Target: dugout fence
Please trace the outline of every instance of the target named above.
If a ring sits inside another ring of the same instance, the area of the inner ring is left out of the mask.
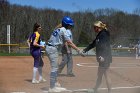
[[[25,46],[21,46],[20,44],[0,44],[0,53],[9,53],[9,46],[10,48],[10,53],[19,53],[24,54],[27,55],[25,54],[29,55],[30,54],[29,47]],[[112,48],[112,55],[115,56],[136,56],[137,52],[138,51],[134,48]],[[95,50],[96,49],[93,49],[89,51],[85,54],[88,56],[95,56],[96,55]],[[72,50],[73,55],[78,55],[78,53],[74,50]],[[86,47],[79,47],[80,49],[84,49]]]
[[[19,48],[19,44],[0,44],[0,53],[17,53]]]
[[[128,57],[130,56],[135,57],[137,54],[137,49],[135,48],[112,48],[112,56],[117,56],[122,57],[120,56],[125,57],[125,56]],[[96,48],[92,49],[85,54],[88,56],[95,56],[96,54],[95,49]],[[74,49],[73,52],[74,56],[76,54],[77,56],[77,53]],[[84,47],[80,48],[83,49],[84,49]]]

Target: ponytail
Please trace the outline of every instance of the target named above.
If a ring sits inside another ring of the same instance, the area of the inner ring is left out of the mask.
[[[63,27],[62,26],[62,24],[58,24],[55,28],[56,29]]]
[[[101,27],[102,29],[106,29],[107,30],[106,24],[102,23],[101,22]]]

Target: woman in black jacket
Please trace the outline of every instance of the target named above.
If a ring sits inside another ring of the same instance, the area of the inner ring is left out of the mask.
[[[96,57],[97,61],[99,64],[97,78],[96,84],[94,89],[94,93],[97,93],[97,89],[98,89],[102,82],[102,77],[104,74],[106,82],[108,89],[108,93],[112,92],[111,91],[111,81],[108,75],[108,71],[110,66],[110,63],[112,63],[111,46],[110,48],[110,33],[107,31],[106,24],[105,24],[100,21],[98,21],[94,23],[94,31],[98,33],[98,36],[97,34],[96,39],[83,50],[84,53],[95,47],[96,47]]]

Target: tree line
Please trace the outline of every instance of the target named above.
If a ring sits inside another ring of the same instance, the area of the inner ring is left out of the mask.
[[[37,22],[42,25],[43,30],[41,34],[46,41],[49,39],[51,33],[57,24],[61,23],[61,19],[65,16],[69,16],[73,18],[75,23],[75,25],[72,32],[73,32],[74,40],[75,43],[80,46],[89,44],[95,37],[96,33],[93,30],[93,26],[92,26],[95,21],[100,20],[107,24],[109,30],[111,35],[111,44],[118,44],[127,45],[130,43],[134,43],[136,39],[140,39],[140,9],[135,9],[133,13],[134,14],[129,14],[129,13],[114,9],[110,8],[102,9],[98,9],[94,11],[92,10],[88,10],[76,12],[66,12],[59,10],[51,9],[47,8],[43,9],[39,9],[29,6],[12,5],[6,0],[1,0],[0,3],[0,43],[2,44],[6,43],[7,37],[6,38],[7,31],[6,26],[9,25],[11,26],[11,43],[23,44],[24,45],[28,37],[33,31],[33,25],[36,21]]]

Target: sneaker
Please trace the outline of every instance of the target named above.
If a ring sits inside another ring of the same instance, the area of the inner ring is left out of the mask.
[[[38,84],[40,82],[36,80],[32,80],[33,85],[34,84]]]
[[[65,88],[59,87],[55,87],[53,88],[49,88],[49,91],[47,92],[60,92],[68,90]]]
[[[62,87],[54,87],[57,89],[61,91],[62,92],[63,91],[67,91],[67,89]]]
[[[39,83],[42,83],[47,81],[47,80],[43,78],[42,80],[39,80]]]
[[[48,92],[50,93],[51,92],[61,92],[61,90],[60,90],[55,87],[53,88],[49,88]]]
[[[75,77],[75,76],[72,72],[71,74],[67,74],[68,77]]]
[[[61,87],[61,84],[58,82],[56,82],[55,85],[55,87]]]

